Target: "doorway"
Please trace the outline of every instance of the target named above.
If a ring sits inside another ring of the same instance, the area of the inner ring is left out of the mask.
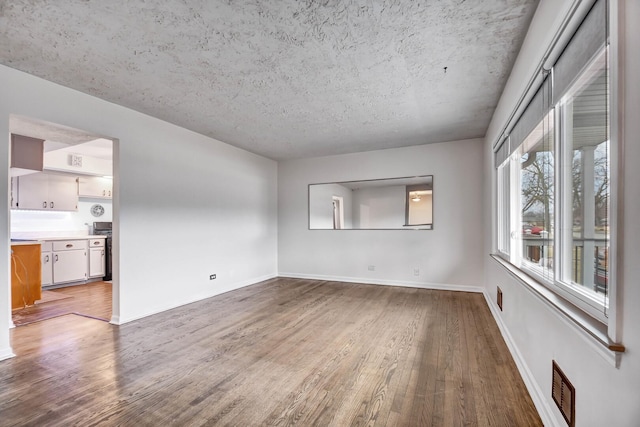
[[[333,210],[333,229],[344,229],[344,214],[343,197],[339,196],[332,196]]]
[[[9,285],[11,294],[22,293],[28,297],[18,298],[15,307],[12,300],[11,317],[14,327],[68,314],[74,314],[109,321],[119,313],[119,302],[113,298],[117,293],[117,273],[108,276],[110,240],[105,236],[94,236],[93,226],[95,222],[118,223],[118,210],[113,202],[117,195],[115,157],[118,139],[28,117],[11,114],[9,118],[9,128],[11,135],[11,167],[9,172],[11,183],[11,206],[8,214],[11,236],[10,246],[25,245],[35,242],[40,254],[40,269],[27,267],[15,251],[11,250],[12,281]],[[33,168],[31,160],[23,158],[25,151],[20,148],[24,141],[35,143],[41,166]],[[112,247],[112,255],[117,257],[117,247]]]

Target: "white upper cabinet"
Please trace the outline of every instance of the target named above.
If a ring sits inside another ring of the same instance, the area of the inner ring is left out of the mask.
[[[78,186],[77,179],[74,177],[61,175],[49,175],[49,189],[50,209],[65,211],[77,211],[78,207]]]
[[[12,201],[12,206],[16,209],[44,210],[67,211],[77,211],[78,199],[78,187],[77,178],[72,176],[48,174],[42,173],[36,173],[34,174],[21,176],[17,178],[17,204]],[[15,194],[12,199],[16,199]]]
[[[112,199],[112,179],[94,176],[80,176],[78,184],[79,197],[103,198],[108,199]]]

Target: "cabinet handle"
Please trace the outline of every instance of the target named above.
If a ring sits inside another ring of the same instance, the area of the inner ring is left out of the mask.
[[[66,244],[66,248],[72,248],[73,246],[73,244]]]
[[[48,263],[49,261],[49,255],[46,255],[45,259],[45,263]]]
[[[105,251],[103,249],[101,252],[101,255],[105,255]]]
[[[55,258],[55,262],[58,262],[58,256],[56,253]]]
[[[111,190],[108,191],[108,196],[111,196]]]
[[[43,208],[47,208],[47,203],[45,200],[43,203]]]
[[[107,195],[106,194],[106,190],[103,190],[103,196]]]
[[[95,241],[93,242],[95,246],[96,245],[100,243],[99,241]]]
[[[53,208],[54,208],[54,202],[50,202],[50,207]]]

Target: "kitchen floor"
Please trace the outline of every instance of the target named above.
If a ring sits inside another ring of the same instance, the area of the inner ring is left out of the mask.
[[[68,314],[74,314],[106,321],[110,320],[112,312],[112,283],[100,281],[87,284],[42,291],[42,299],[37,301],[34,305],[12,311],[12,318],[15,325],[20,326]]]

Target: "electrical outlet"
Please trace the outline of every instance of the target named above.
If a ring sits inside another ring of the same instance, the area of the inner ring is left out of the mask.
[[[414,276],[419,276],[420,274],[420,269],[418,268],[414,268],[413,271]]]
[[[216,274],[211,274],[209,277],[210,280],[212,280],[216,279]]]
[[[375,271],[375,265],[369,265],[368,268],[369,271]]]

